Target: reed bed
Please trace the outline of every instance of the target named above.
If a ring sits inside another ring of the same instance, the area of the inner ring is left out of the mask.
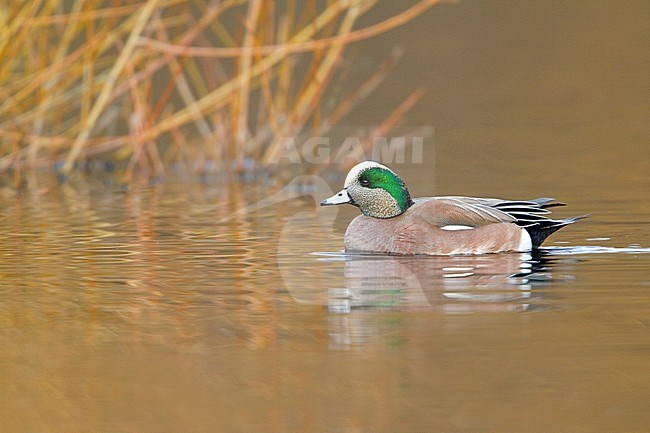
[[[345,75],[345,50],[358,42],[403,25],[439,1],[422,0],[388,18],[360,28],[357,21],[378,4],[377,0],[158,0],[129,1],[113,0],[27,0],[18,2],[4,2],[0,16],[0,171],[15,171],[31,168],[53,168],[68,173],[91,160],[113,161],[124,165],[127,177],[139,172],[162,174],[172,162],[197,172],[226,167],[243,170],[248,166],[268,166],[278,160],[280,137],[295,136],[311,128],[320,135],[336,125],[364,98],[376,88],[399,56],[392,54],[361,85],[336,99],[331,85]],[[377,131],[387,132],[422,94],[418,89],[377,123]]]

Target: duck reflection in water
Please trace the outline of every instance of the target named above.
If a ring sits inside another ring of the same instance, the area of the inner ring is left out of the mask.
[[[330,289],[328,293],[328,326],[330,338],[330,350],[346,350],[380,344],[392,346],[401,344],[407,325],[403,323],[409,316],[391,313],[426,311],[450,314],[522,312],[546,308],[540,292],[535,290],[550,280],[551,276],[547,269],[551,261],[539,252],[534,257],[529,254],[506,254],[475,256],[435,257],[371,256],[348,256],[325,258],[325,260],[344,260],[345,288]]]
[[[533,285],[542,283],[551,277],[546,272],[548,261],[539,251],[535,256],[520,253],[476,256],[427,257],[355,255],[344,255],[337,257],[321,258],[325,260],[341,260],[345,262],[345,288],[329,289],[328,303],[330,311],[337,313],[349,312],[355,309],[367,310],[406,309],[436,309],[446,313],[489,311],[520,311],[532,308],[530,303],[540,296],[532,292]]]

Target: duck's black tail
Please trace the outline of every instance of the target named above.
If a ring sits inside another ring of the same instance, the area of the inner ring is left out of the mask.
[[[556,220],[549,218],[543,215],[551,212],[546,209],[558,206],[565,206],[565,204],[560,202],[556,202],[551,198],[539,198],[531,200],[506,202],[497,204],[494,207],[516,218],[516,224],[523,228],[525,228],[531,237],[533,250],[538,249],[547,237],[556,231],[563,227],[585,218],[590,215],[583,215],[560,220]]]
[[[524,227],[531,237],[533,249],[538,249],[547,237],[556,231],[567,225],[571,224],[581,219],[588,217],[587,215],[578,216],[559,220],[547,219],[540,221],[535,224],[526,226]]]

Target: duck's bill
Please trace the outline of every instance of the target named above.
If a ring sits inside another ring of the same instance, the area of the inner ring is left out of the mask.
[[[322,206],[335,205],[346,204],[354,204],[354,202],[348,194],[346,189],[344,189],[339,192],[328,199],[324,200],[319,204]]]

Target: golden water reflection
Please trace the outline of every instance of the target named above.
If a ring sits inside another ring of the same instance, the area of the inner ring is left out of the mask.
[[[556,425],[598,422],[608,430],[642,425],[648,398],[649,304],[647,300],[649,262],[643,252],[587,256],[507,254],[451,258],[354,256],[341,254],[342,230],[349,212],[316,208],[315,196],[325,196],[322,185],[299,191],[266,184],[224,185],[172,181],[121,192],[108,183],[69,184],[45,194],[31,192],[4,199],[0,222],[2,260],[0,264],[0,431],[231,431],[386,431],[496,430],[505,420],[517,430],[545,423],[552,412]],[[564,236],[573,243],[610,232],[618,243],[625,227],[586,225]],[[271,196],[266,205],[249,212],[238,211]]]

